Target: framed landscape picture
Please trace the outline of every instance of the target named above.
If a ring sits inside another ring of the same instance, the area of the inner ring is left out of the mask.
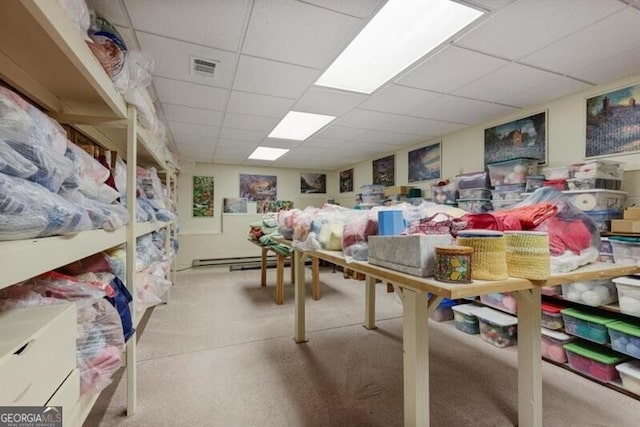
[[[585,158],[631,153],[640,151],[640,83],[613,91],[586,99],[586,145]]]
[[[247,200],[243,198],[223,198],[223,213],[240,214],[244,214],[248,213],[248,209]]]
[[[339,172],[339,189],[340,193],[351,192],[353,191],[354,182],[353,181],[353,175],[354,171],[352,167],[351,169],[345,170]]]
[[[300,192],[304,194],[311,193],[326,193],[326,174],[312,173],[300,173]]]
[[[391,155],[380,159],[373,160],[372,164],[373,168],[373,175],[372,180],[374,185],[378,185],[391,186],[395,185],[395,155]]]
[[[250,175],[240,174],[240,184],[239,197],[246,199],[249,201],[262,201],[266,200],[273,201],[277,199],[277,176],[261,175]]]
[[[547,112],[545,111],[519,119],[513,121],[489,128],[484,130],[484,142],[485,164],[518,158],[536,158],[540,164],[547,164]]]
[[[413,150],[408,152],[408,182],[416,182],[436,179],[440,179],[441,171],[441,142]]]
[[[192,213],[193,217],[214,217],[214,177],[204,176],[193,176],[193,192]]]

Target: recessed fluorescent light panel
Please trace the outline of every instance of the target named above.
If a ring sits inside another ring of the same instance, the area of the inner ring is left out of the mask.
[[[289,151],[289,149],[285,149],[268,147],[258,146],[250,155],[247,159],[258,160],[266,160],[273,161],[277,159]]]
[[[303,112],[289,111],[286,115],[271,132],[268,136],[270,138],[275,138],[301,141],[305,140],[327,124],[336,118],[333,116],[317,114]]]
[[[449,0],[389,0],[321,76],[315,83],[317,85],[370,94],[386,82],[481,16],[483,12]]]

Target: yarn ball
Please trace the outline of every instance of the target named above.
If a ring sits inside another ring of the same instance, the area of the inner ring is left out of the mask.
[[[516,300],[513,296],[507,295],[502,299],[502,303],[505,308],[506,309],[511,312],[516,312],[517,306],[517,302]]]
[[[588,291],[592,289],[593,285],[589,284],[590,283],[579,282],[575,282],[572,287],[575,291],[582,292]]]
[[[541,354],[545,356],[549,354],[549,349],[551,345],[544,339],[542,339],[541,344]]]
[[[611,299],[611,295],[608,286],[602,285],[604,286],[598,286],[594,287],[593,291],[597,293],[603,304],[604,303],[608,303]]]
[[[553,345],[549,347],[548,352],[550,358],[555,361],[560,362],[566,362],[566,354],[564,348],[560,346]]]
[[[635,345],[631,343],[629,343],[626,347],[626,353],[632,355],[633,357],[640,358],[640,347]]]
[[[627,296],[623,296],[625,297],[620,298],[620,305],[624,312],[628,312],[630,314],[640,315],[640,300]]]
[[[572,289],[568,291],[565,296],[566,298],[567,299],[571,301],[580,301],[581,299],[581,293],[575,290]]]
[[[601,297],[597,292],[593,291],[586,291],[581,294],[581,298],[584,303],[591,306],[598,306],[602,304],[603,303],[603,299]]]

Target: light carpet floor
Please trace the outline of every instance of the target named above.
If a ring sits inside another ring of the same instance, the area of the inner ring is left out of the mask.
[[[219,267],[201,267],[179,272],[168,304],[156,307],[150,312],[138,344],[138,406],[135,415],[126,417],[126,379],[116,381],[102,393],[84,426],[209,426],[233,427],[328,426],[403,426],[402,309],[396,297],[381,283],[376,288],[376,330],[366,330],[361,325],[364,319],[364,282],[344,279],[341,273],[326,269],[321,271],[321,300],[313,301],[307,287],[307,343],[297,344],[293,341],[294,323],[293,287],[288,283],[289,271],[285,271],[285,305],[275,306],[275,269],[268,270],[268,287],[259,287],[260,270],[233,271]],[[430,322],[430,403],[431,425],[435,427],[466,426],[517,426],[517,353],[515,348],[500,349],[455,329],[452,322]],[[543,426],[572,426],[640,427],[640,402],[553,365],[543,362]]]

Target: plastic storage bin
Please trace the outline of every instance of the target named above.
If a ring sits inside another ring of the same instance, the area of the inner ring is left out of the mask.
[[[613,323],[619,319],[597,315],[571,308],[568,308],[561,311],[565,328],[565,332],[600,344],[605,344],[609,341],[608,324]]]
[[[640,279],[629,277],[619,277],[613,279],[617,289],[619,302],[619,307],[621,312],[632,316],[640,317]]]
[[[595,307],[612,303],[617,301],[618,297],[615,285],[610,279],[599,279],[587,281],[579,282],[574,282],[570,284],[562,284],[562,293],[565,299],[575,302]]]
[[[403,216],[403,212],[400,210],[380,210],[378,213],[378,235],[400,235],[404,231],[406,227],[405,222]]]
[[[441,322],[449,320],[454,320],[454,316],[452,308],[457,305],[457,301],[445,298],[440,302],[438,307],[430,316],[430,318],[436,321]]]
[[[551,303],[544,301],[541,304],[541,325],[545,328],[552,330],[562,329],[564,327],[563,318],[560,311],[567,307]]]
[[[533,192],[538,189],[543,187],[544,183],[545,177],[544,175],[528,175],[527,178],[525,190],[527,192]]]
[[[607,382],[614,381],[620,378],[618,372],[614,366],[625,361],[625,357],[615,352],[604,347],[581,341],[575,341],[564,345],[567,354],[569,365],[574,369],[602,381]]]
[[[585,162],[574,164],[569,167],[569,172],[570,178],[579,179],[591,178],[610,179],[623,179],[624,167],[623,163],[607,160],[593,160]]]
[[[476,335],[480,333],[479,324],[476,314],[477,311],[483,308],[473,304],[463,304],[461,305],[457,305],[452,307],[455,323],[455,327],[459,330],[468,334]]]
[[[476,172],[458,175],[455,177],[455,181],[459,190],[463,189],[490,188],[489,173],[486,171],[479,171],[481,172]]]
[[[552,296],[561,295],[562,293],[562,287],[560,286],[545,286],[541,288],[541,294],[543,295]]]
[[[493,293],[479,296],[482,303],[490,306],[499,310],[514,314],[518,313],[517,312],[517,304],[516,300],[515,295],[509,292],[503,293]]]
[[[493,210],[492,202],[488,199],[457,199],[457,203],[459,208],[464,210],[468,212],[477,213],[489,212]]]
[[[623,363],[615,366],[618,372],[622,381],[623,387],[628,390],[637,395],[640,395],[640,360]]]
[[[569,166],[559,166],[557,167],[546,167],[542,169],[543,174],[545,180],[553,180],[566,179],[570,178],[569,171]]]
[[[581,190],[565,191],[563,192],[578,209],[585,211],[621,210],[622,210],[627,196],[627,192],[609,190],[596,189],[592,190]]]
[[[617,219],[622,218],[622,211],[614,210],[605,210],[603,211],[586,211],[585,213],[594,223],[600,232],[606,232],[610,231],[611,225],[611,219]]]
[[[468,189],[458,189],[459,197],[461,199],[491,199],[492,195],[492,191],[485,188],[472,188]]]
[[[493,200],[521,200],[522,196],[521,195],[526,189],[526,184],[512,184],[508,185],[497,186],[494,190],[491,191]]]
[[[564,345],[574,340],[574,338],[564,333],[543,328],[541,329],[541,355],[554,361],[560,363],[567,363],[567,357]]]
[[[573,179],[567,179],[567,188],[570,190],[581,190],[598,189],[619,190],[622,186],[622,179],[612,179],[590,178],[575,178]]]
[[[495,187],[498,186],[510,184],[526,184],[526,179],[528,175],[536,175],[538,160],[527,158],[517,158],[515,159],[487,164],[489,171],[491,185]]]
[[[640,323],[636,324],[624,321],[619,321],[608,324],[609,333],[611,342],[612,349],[640,360]]]
[[[640,265],[640,238],[636,238],[616,236],[610,236],[609,239],[612,245],[614,259],[616,263],[625,264],[632,264],[634,263]]]
[[[484,307],[476,312],[479,323],[481,338],[485,341],[498,347],[505,347],[517,344],[517,318],[509,315],[489,308]]]
[[[517,199],[514,199],[510,200],[493,200],[492,203],[494,210],[509,209],[513,207],[517,204],[521,202],[522,201]]]
[[[556,180],[545,180],[543,186],[546,187],[551,187],[557,189],[557,190],[562,191],[567,189],[566,180],[564,179],[558,179]]]
[[[431,187],[432,191],[433,202],[439,204],[455,205],[457,197],[457,190],[455,182],[451,182],[443,185],[434,185]]]

